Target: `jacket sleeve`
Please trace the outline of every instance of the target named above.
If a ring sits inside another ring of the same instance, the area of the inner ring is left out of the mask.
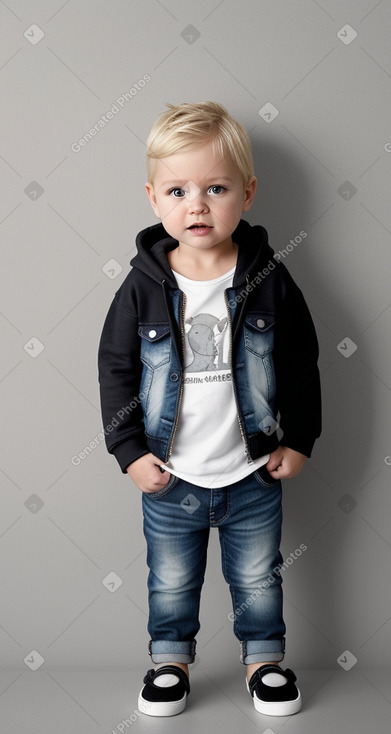
[[[128,465],[144,454],[149,453],[144,432],[143,416],[139,394],[140,390],[141,368],[137,315],[128,310],[121,305],[117,293],[109,309],[103,328],[98,351],[98,367],[101,407],[106,445],[109,452],[114,455],[124,473]]]
[[[321,434],[321,394],[319,372],[317,364],[319,353],[318,341],[312,319],[302,293],[282,263],[278,266],[283,268],[282,289],[275,332],[275,365],[277,404],[280,415],[280,426],[283,432],[282,444],[310,457],[316,439]]]

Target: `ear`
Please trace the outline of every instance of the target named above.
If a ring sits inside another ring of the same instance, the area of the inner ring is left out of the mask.
[[[155,214],[159,219],[160,217],[158,207],[156,202],[156,198],[153,187],[153,184],[149,182],[148,181],[145,185],[145,189],[151,205]]]
[[[257,180],[255,176],[254,176],[249,179],[245,188],[245,197],[243,203],[243,212],[248,212],[251,207],[255,196],[257,185]]]

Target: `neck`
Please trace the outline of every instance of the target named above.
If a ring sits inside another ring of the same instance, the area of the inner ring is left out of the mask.
[[[196,250],[180,243],[177,248],[169,253],[169,262],[171,267],[178,273],[195,280],[206,280],[218,277],[231,269],[236,265],[238,249],[237,244],[231,241],[225,242],[220,245],[209,250]]]

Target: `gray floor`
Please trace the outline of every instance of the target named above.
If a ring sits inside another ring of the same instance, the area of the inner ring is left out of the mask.
[[[193,672],[191,693],[186,710],[181,715],[167,719],[148,717],[137,712],[137,698],[140,686],[140,672],[135,670],[79,671],[62,670],[30,671],[3,671],[0,675],[0,730],[2,734],[94,734],[101,732],[116,734],[129,731],[138,732],[181,733],[191,734],[202,731],[229,734],[247,733],[276,734],[283,732],[290,734],[389,734],[391,730],[391,673],[379,670],[316,670],[296,671],[304,702],[303,711],[292,717],[280,718],[263,716],[255,712],[244,684],[242,668],[223,672],[209,670],[207,675],[198,665]]]

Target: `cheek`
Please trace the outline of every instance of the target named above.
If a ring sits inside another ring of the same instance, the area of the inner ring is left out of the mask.
[[[175,202],[174,204],[166,206],[165,207],[163,211],[163,215],[164,219],[172,223],[179,222],[181,218],[181,211],[179,207],[175,206]]]
[[[163,200],[157,201],[157,206],[160,218],[174,219],[176,215],[177,211],[177,207],[175,206],[175,202],[170,199],[168,200]]]
[[[232,199],[234,200],[224,202],[221,206],[214,208],[222,222],[227,224],[236,223],[236,220],[241,217],[242,209],[242,202],[238,202],[238,198]]]
[[[227,215],[235,213],[242,210],[242,206],[243,202],[242,198],[237,194],[231,196],[219,201],[218,204],[219,209],[224,210]]]

